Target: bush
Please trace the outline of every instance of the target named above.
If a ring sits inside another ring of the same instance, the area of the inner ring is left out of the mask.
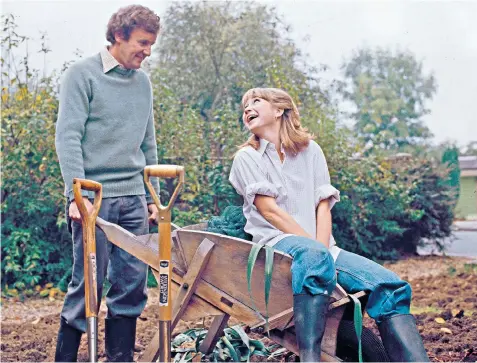
[[[334,184],[341,192],[341,202],[336,204],[333,210],[333,234],[339,245],[348,251],[360,254],[373,259],[395,259],[401,254],[415,253],[418,245],[425,237],[442,249],[444,237],[450,236],[453,217],[453,193],[447,182],[447,169],[431,160],[420,159],[391,162],[370,158],[363,160],[351,161],[344,167],[338,169],[334,178]]]
[[[38,284],[60,280],[72,265],[71,241],[64,222],[64,199],[62,195],[63,185],[54,146],[55,123],[58,105],[55,89],[57,78],[40,78],[37,72],[32,72],[28,65],[28,56],[16,64],[11,52],[25,41],[25,37],[18,36],[15,31],[14,17],[3,17],[2,55],[6,55],[2,60],[2,92],[1,96],[2,112],[1,142],[2,148],[2,184],[1,205],[2,221],[1,240],[2,258],[1,262],[2,276],[2,285],[9,285],[20,290],[28,289]]]

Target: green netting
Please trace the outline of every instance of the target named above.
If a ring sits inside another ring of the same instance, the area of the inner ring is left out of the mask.
[[[226,235],[251,241],[253,237],[244,231],[244,227],[246,223],[246,219],[243,214],[242,206],[227,206],[221,216],[215,216],[210,219],[208,223],[207,231]]]

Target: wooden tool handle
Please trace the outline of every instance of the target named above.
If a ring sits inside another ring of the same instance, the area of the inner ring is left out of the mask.
[[[77,178],[73,178],[73,189],[75,201],[78,207],[82,220],[88,219],[92,220],[93,224],[98,214],[101,205],[102,195],[102,186],[100,183],[90,180]],[[94,191],[95,193],[93,208],[90,216],[86,208],[81,191],[82,190]]]
[[[147,187],[157,207],[161,210],[169,210],[173,205],[184,182],[185,176],[185,171],[183,166],[173,165],[150,165],[145,167],[144,172],[144,180]],[[167,206],[162,206],[156,192],[153,187],[149,179],[152,176],[162,178],[174,178],[179,177],[179,181]]]
[[[100,209],[102,198],[102,185],[95,181],[77,178],[73,178],[73,186],[74,198],[81,216],[83,231],[83,247],[84,269],[85,306],[85,312],[86,318],[97,318],[98,309],[97,282],[96,242],[95,237],[95,221]],[[93,209],[89,213],[86,207],[81,192],[83,190],[95,191]]]
[[[148,181],[150,176],[153,176],[161,178],[174,178],[179,177],[181,182],[185,181],[184,180],[184,169],[182,166],[172,165],[150,165],[145,167],[144,173],[144,177],[146,182]]]

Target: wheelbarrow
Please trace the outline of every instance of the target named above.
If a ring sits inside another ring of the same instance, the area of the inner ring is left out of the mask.
[[[209,316],[214,317],[208,333],[200,346],[200,351],[205,354],[212,352],[231,316],[259,332],[265,332],[266,327],[271,339],[297,355],[299,354],[293,323],[293,295],[291,285],[291,257],[279,251],[274,252],[274,264],[268,309],[268,320],[266,313],[264,286],[265,252],[260,250],[252,275],[252,300],[248,290],[247,279],[247,262],[253,243],[245,240],[207,231],[207,222],[180,228],[173,225],[173,230],[171,235],[172,263],[171,289],[173,306],[171,324],[172,331],[180,320],[190,321]],[[367,295],[364,291],[349,295],[338,284],[332,294],[322,346],[322,361],[358,361],[358,343],[352,317],[353,309],[352,298],[357,298],[365,303]],[[135,236],[126,231],[129,235],[128,240],[117,238],[111,241],[151,266],[154,276],[159,280],[158,272],[160,268],[158,258],[157,234]],[[361,336],[363,361],[389,361],[381,341],[370,329],[363,328]],[[157,360],[159,349],[159,331],[145,350],[139,361],[152,362]],[[111,233],[117,226],[98,219],[97,225],[103,229],[109,237]]]

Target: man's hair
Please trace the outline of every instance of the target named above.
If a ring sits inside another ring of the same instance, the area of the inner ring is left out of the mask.
[[[309,141],[315,137],[306,130],[301,124],[299,112],[295,103],[289,94],[283,90],[275,88],[252,88],[245,93],[242,99],[242,108],[244,109],[247,102],[254,98],[260,98],[269,102],[275,107],[283,111],[281,118],[281,124],[279,133],[281,141],[285,150],[289,152],[298,153],[308,146]],[[256,135],[252,134],[248,140],[243,144],[238,147],[241,148],[250,146],[257,150],[260,145],[259,139]]]
[[[117,12],[112,15],[108,23],[106,35],[107,40],[112,44],[116,43],[114,34],[119,33],[123,39],[128,40],[132,31],[137,28],[140,28],[146,31],[154,34],[158,34],[160,27],[160,17],[148,8],[140,5],[132,5],[120,8]]]

